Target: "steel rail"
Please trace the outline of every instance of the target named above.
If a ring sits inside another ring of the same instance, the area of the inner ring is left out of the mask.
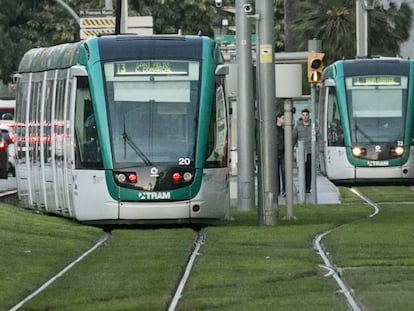
[[[60,277],[72,268],[78,263],[99,247],[111,237],[111,235],[109,232],[105,232],[104,234],[94,246],[85,252],[62,270],[46,282],[36,290],[21,301],[10,309],[9,311],[15,311],[19,309],[26,303],[33,298],[39,294],[43,291],[53,283]]]
[[[360,311],[364,309],[360,307],[362,305],[353,294],[353,290],[347,285],[342,277],[340,269],[336,267],[331,261],[327,253],[323,247],[322,243],[322,239],[326,236],[332,232],[349,224],[344,224],[327,231],[316,236],[313,243],[314,248],[322,259],[325,264],[320,266],[328,271],[325,275],[327,277],[333,277],[336,282],[345,296],[348,304],[352,311]],[[380,210],[379,206],[360,193],[359,191],[354,188],[348,189],[367,203],[374,208],[374,211],[369,215],[367,217],[371,218],[377,215]]]
[[[183,274],[181,279],[178,285],[172,300],[168,308],[168,311],[174,311],[177,306],[178,302],[181,297],[186,283],[189,276],[196,257],[199,253],[199,250],[205,239],[205,233],[201,230],[197,232],[197,239],[196,239],[194,248],[190,256]]]

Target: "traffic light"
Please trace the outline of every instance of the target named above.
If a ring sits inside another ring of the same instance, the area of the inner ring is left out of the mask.
[[[314,84],[322,82],[323,74],[322,72],[324,67],[323,63],[323,59],[325,55],[324,53],[320,53],[312,52],[308,54],[308,80],[310,83],[314,83]]]

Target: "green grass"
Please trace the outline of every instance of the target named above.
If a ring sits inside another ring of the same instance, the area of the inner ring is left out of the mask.
[[[171,297],[172,290],[178,282],[181,271],[195,240],[195,233],[190,229],[164,230],[116,230],[112,232],[112,238],[106,244],[64,276],[48,290],[26,305],[22,310],[80,310],[84,311],[109,310],[163,310]]]
[[[257,221],[256,213],[232,213],[236,220],[227,227],[211,227],[207,229],[207,240],[196,263],[194,271],[177,310],[348,310],[344,298],[336,292],[337,288],[333,281],[323,277],[318,265],[323,263],[312,247],[313,239],[317,234],[342,223],[363,217],[370,211],[367,206],[323,205],[305,205],[295,206],[294,213],[297,219],[293,221],[280,221],[279,225],[274,227],[260,227],[256,225]],[[285,213],[281,210],[281,219]]]
[[[397,199],[401,202],[414,201],[414,193],[407,188],[360,188],[360,190],[377,201],[381,201],[379,216],[368,218],[373,209],[345,188],[340,189],[342,205],[294,205],[295,220],[283,220],[286,206],[281,206],[278,226],[258,226],[257,212],[242,212],[232,209],[234,220],[223,226],[207,227],[206,239],[176,310],[347,310],[345,299],[332,279],[324,277],[325,271],[318,266],[323,263],[313,248],[313,240],[317,234],[333,228],[338,228],[322,240],[335,264],[342,268],[343,275],[367,310],[410,310],[414,302],[412,295],[414,288],[414,205],[407,203],[389,204]],[[115,230],[112,239],[51,286],[48,290],[27,303],[21,310],[164,310],[179,279],[183,263],[188,256],[196,235],[189,229]],[[0,206],[1,242],[14,255],[8,259],[1,255],[0,280],[0,311],[21,300],[28,291],[26,282],[39,285],[92,244],[102,232],[62,219],[30,214],[25,210]],[[18,282],[9,278],[16,273],[23,273]],[[8,217],[9,224],[4,229],[2,217]],[[35,261],[30,254],[29,249],[37,254]],[[5,304],[2,298],[8,298],[9,302]]]
[[[350,286],[354,288],[358,298],[366,306],[376,306],[367,309],[384,310],[410,310],[414,302],[414,251],[414,203],[405,204],[389,203],[390,202],[414,202],[414,192],[406,188],[396,187],[360,187],[359,189],[362,193],[380,203],[380,212],[377,216],[364,219],[338,229],[326,238],[326,246],[330,250],[335,264],[343,270],[342,274]]]
[[[75,258],[88,249],[102,234],[101,230],[81,225],[65,219],[36,214],[20,208],[5,204],[0,204],[0,211],[0,310],[11,307],[40,286],[49,278],[53,276],[58,270],[62,269]]]

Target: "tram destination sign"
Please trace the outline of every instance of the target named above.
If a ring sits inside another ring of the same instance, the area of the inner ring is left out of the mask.
[[[114,72],[116,76],[137,75],[188,75],[189,68],[187,62],[176,61],[156,60],[137,60],[139,61],[118,62],[114,64]]]
[[[357,76],[352,78],[352,85],[355,86],[397,86],[401,85],[401,77],[397,76]]]

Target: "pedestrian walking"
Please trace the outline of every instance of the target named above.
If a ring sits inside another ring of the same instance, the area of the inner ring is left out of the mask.
[[[282,196],[286,196],[285,179],[285,155],[284,132],[284,124],[285,118],[283,113],[278,113],[277,117],[276,118],[276,135],[277,143],[276,141],[277,150],[278,172],[279,188],[279,192]]]

